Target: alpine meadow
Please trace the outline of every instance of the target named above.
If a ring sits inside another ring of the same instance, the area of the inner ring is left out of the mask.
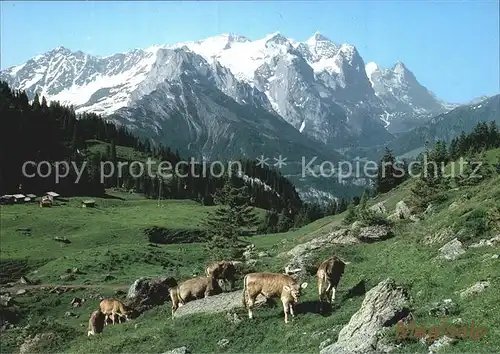
[[[498,2],[387,2],[377,0],[344,2],[226,2],[220,1],[67,2],[5,1],[1,2],[0,135],[0,353],[153,353],[157,354],[254,353],[382,354],[391,353],[500,353],[500,51]]]

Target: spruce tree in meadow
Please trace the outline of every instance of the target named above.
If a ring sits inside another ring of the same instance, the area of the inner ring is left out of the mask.
[[[214,198],[217,208],[207,219],[205,225],[207,230],[208,238],[207,249],[214,259],[237,259],[241,257],[245,244],[239,237],[246,231],[247,232],[255,226],[257,222],[257,216],[252,208],[249,204],[250,198],[247,192],[247,187],[243,185],[238,187],[230,177],[227,177],[223,187],[215,192]]]

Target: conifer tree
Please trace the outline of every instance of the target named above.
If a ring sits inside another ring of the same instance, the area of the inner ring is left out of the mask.
[[[209,217],[205,223],[208,235],[207,249],[215,259],[231,259],[240,258],[243,252],[244,244],[239,238],[243,232],[248,230],[256,225],[257,217],[254,211],[249,205],[249,198],[246,186],[237,187],[231,177],[227,177],[223,187],[215,193],[214,198],[217,208]]]
[[[422,169],[421,173],[411,190],[412,194],[412,199],[411,203],[416,209],[420,211],[426,208],[430,202],[437,200],[443,197],[443,191],[448,187],[448,182],[443,177],[443,169],[445,164],[448,160],[446,145],[443,142],[437,141],[433,150],[426,149],[426,150],[421,161]]]
[[[336,200],[334,199],[332,199],[328,204],[326,207],[325,212],[326,216],[331,215],[335,215],[337,214],[338,204]]]
[[[294,225],[295,228],[298,228],[303,226],[311,222],[309,218],[307,204],[306,204],[302,206],[295,218]]]
[[[48,109],[48,106],[47,101],[45,97],[46,96],[42,96],[41,104],[41,108],[44,113],[46,113]]]
[[[285,207],[281,212],[278,217],[277,228],[277,232],[285,232],[289,230],[293,224],[292,220],[287,216],[287,210]]]
[[[402,183],[407,177],[405,169],[397,164],[394,156],[391,150],[386,147],[384,153],[379,162],[377,176],[375,180],[375,187],[377,193],[385,193],[396,187],[398,185]]]
[[[346,215],[342,221],[342,224],[347,225],[349,225],[355,221],[356,221],[357,217],[354,201],[352,201],[347,207],[346,211]]]
[[[110,154],[109,158],[114,168],[114,177],[111,182],[110,185],[116,185],[116,187],[119,187],[119,179],[117,169],[118,168],[117,163],[117,159],[116,144],[114,138],[112,141],[111,139]]]
[[[38,112],[39,111],[41,106],[39,97],[38,93],[35,93],[35,94],[32,105],[32,110],[36,112]]]
[[[274,208],[271,210],[266,212],[265,219],[263,225],[263,229],[262,231],[266,233],[274,233],[278,232],[278,226],[279,216],[275,209]]]

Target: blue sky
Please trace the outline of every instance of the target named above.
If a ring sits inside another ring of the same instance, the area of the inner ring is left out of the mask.
[[[482,95],[491,95],[500,93],[499,72],[499,9],[497,0],[453,1],[336,1],[275,1],[259,2],[241,1],[143,2],[39,1],[0,1],[1,13],[1,69],[20,64],[59,45],[97,55],[106,55],[157,44],[194,40],[229,32],[240,34],[253,39],[259,39],[270,33],[278,31],[297,40],[307,40],[316,30],[337,42],[347,42],[355,45],[366,62],[374,61],[382,67],[390,67],[398,60],[402,60],[422,84],[434,92],[440,98],[450,102],[464,102]]]

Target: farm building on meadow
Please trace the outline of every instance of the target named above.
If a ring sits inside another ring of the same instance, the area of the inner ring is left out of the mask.
[[[51,191],[46,193],[46,195],[52,202],[55,198],[56,200],[60,195],[57,193]]]
[[[24,202],[31,202],[35,201],[36,195],[32,194],[26,194],[26,197],[24,198]]]
[[[14,194],[13,196],[15,203],[21,203],[25,201],[26,196],[23,194]]]
[[[9,204],[13,204],[14,203],[14,199],[13,195],[4,195],[0,197],[0,204],[5,205]]]
[[[84,200],[83,202],[82,200],[82,205],[80,205],[84,208],[95,207],[95,201],[93,200]]]

